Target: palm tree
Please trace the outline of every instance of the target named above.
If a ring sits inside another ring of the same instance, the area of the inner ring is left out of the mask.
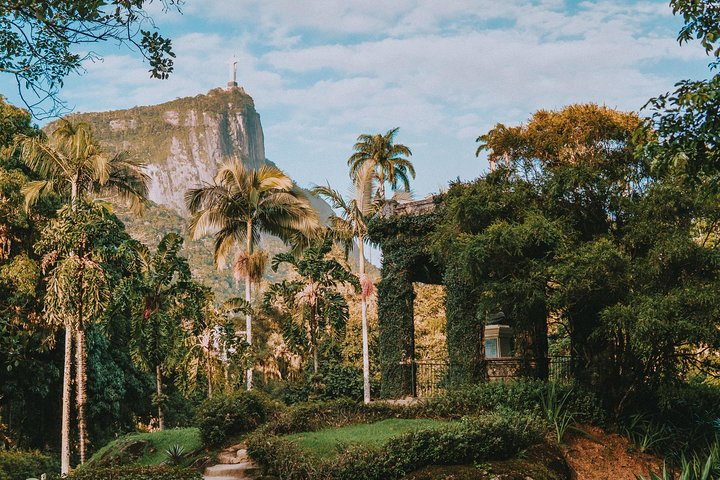
[[[396,190],[401,183],[405,191],[409,191],[409,177],[415,178],[415,170],[408,157],[412,155],[411,149],[402,144],[394,144],[394,138],[400,128],[397,127],[388,131],[385,135],[379,134],[374,135],[362,134],[357,138],[357,142],[354,146],[355,153],[347,160],[350,168],[350,175],[354,183],[358,184],[358,179],[365,177],[364,171],[367,167],[372,171],[377,182],[377,199],[385,201],[385,182],[390,183],[392,189]]]
[[[143,164],[129,157],[125,151],[111,156],[103,151],[92,135],[90,126],[85,123],[78,123],[62,120],[59,126],[49,136],[33,137],[18,135],[16,145],[25,164],[42,179],[30,182],[23,188],[27,208],[31,207],[43,193],[54,192],[68,200],[74,212],[83,197],[102,194],[108,194],[128,203],[133,211],[140,212],[147,195],[149,177],[142,172]],[[86,438],[85,411],[86,395],[85,374],[84,320],[80,317],[76,323],[76,354],[78,366],[76,370],[80,460],[82,464],[85,460]],[[64,476],[69,471],[70,447],[69,442],[70,386],[73,322],[68,320],[65,324],[66,329],[63,398],[61,455],[61,472]]]
[[[215,239],[214,257],[216,265],[221,269],[225,264],[228,256],[234,248],[244,243],[244,251],[237,255],[233,268],[236,275],[245,277],[245,300],[251,302],[251,285],[260,281],[267,262],[267,254],[255,249],[261,233],[273,234],[287,242],[300,240],[298,236],[313,237],[319,226],[318,216],[306,197],[281,170],[274,166],[264,165],[257,169],[247,169],[239,159],[225,162],[220,168],[213,183],[187,192],[185,198],[188,209],[192,215],[188,228],[193,239],[198,239],[214,231]],[[252,346],[252,315],[249,311],[246,316],[246,341]],[[252,368],[248,368],[246,375],[248,391],[252,388]]]
[[[134,276],[124,287],[133,301],[133,317],[130,344],[133,359],[140,365],[156,375],[156,396],[155,400],[158,410],[159,429],[164,430],[164,414],[163,410],[164,396],[162,388],[162,369],[166,367],[172,351],[180,339],[182,319],[182,309],[177,307],[185,293],[192,290],[190,269],[186,259],[178,255],[183,243],[182,237],[174,232],[164,235],[153,255],[143,244],[138,247],[141,271],[140,275]]]
[[[282,253],[275,255],[272,261],[272,269],[276,272],[281,264],[286,263],[293,267],[298,276],[297,280],[284,280],[271,286],[264,298],[263,305],[266,311],[279,310],[286,321],[283,330],[283,334],[291,334],[290,343],[309,345],[313,360],[313,370],[316,375],[319,369],[319,346],[322,338],[336,338],[338,334],[344,331],[349,316],[348,305],[341,292],[342,287],[352,286],[359,290],[360,285],[356,277],[345,267],[336,260],[328,257],[332,248],[332,237],[326,236],[305,250],[300,258],[290,253]],[[299,332],[293,321],[297,321],[305,331],[306,339],[295,334]]]
[[[373,205],[368,201],[373,172],[367,164],[359,170],[359,181],[356,185],[356,197],[348,202],[335,190],[328,186],[317,186],[311,192],[326,199],[333,208],[340,211],[340,217],[334,215],[330,220],[332,230],[339,239],[346,243],[346,253],[348,252],[353,240],[357,239],[359,258],[359,267],[361,291],[361,309],[363,357],[364,399],[365,404],[370,403],[370,381],[368,331],[367,316],[367,302],[375,287],[365,273],[365,260],[364,249],[367,230],[366,218],[372,213]]]

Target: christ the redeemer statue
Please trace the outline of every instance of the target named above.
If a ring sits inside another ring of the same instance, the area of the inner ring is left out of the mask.
[[[230,81],[228,81],[227,86],[229,88],[237,87],[238,85],[237,81],[236,80],[236,72],[237,60],[234,55],[229,61],[230,75]]]

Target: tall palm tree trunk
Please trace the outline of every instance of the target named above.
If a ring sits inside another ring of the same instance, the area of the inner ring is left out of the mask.
[[[156,365],[156,390],[158,402],[158,425],[160,431],[164,430],[164,417],[162,397],[162,379],[160,365]]]
[[[253,251],[253,225],[251,220],[248,220],[247,225],[247,244],[246,249],[248,258],[248,262],[245,283],[245,299],[249,304],[251,301],[251,286],[250,263]],[[252,315],[248,312],[246,315],[246,340],[248,345],[252,346]],[[253,384],[253,367],[251,364],[246,372],[247,391],[252,390]]]
[[[80,328],[76,333],[76,388],[78,428],[80,463],[84,465],[86,458],[86,447],[87,439],[86,426],[85,409],[87,397],[86,392],[85,343],[85,333]]]
[[[317,310],[316,306],[314,306],[311,313],[312,317],[309,324],[310,328],[310,341],[313,359],[313,373],[317,374],[319,370],[318,342],[318,333]]]
[[[364,403],[366,404],[370,403],[370,381],[369,358],[369,345],[368,334],[367,311],[367,300],[363,291],[361,293],[361,305],[363,361],[363,379]],[[364,241],[364,236],[359,234],[358,238],[359,260],[359,269],[361,278],[364,278],[365,272]]]
[[[71,387],[72,347],[73,335],[71,326],[66,323],[65,330],[65,340],[64,359],[63,382],[62,408],[61,431],[61,475],[65,476],[69,473],[70,463],[70,419]]]

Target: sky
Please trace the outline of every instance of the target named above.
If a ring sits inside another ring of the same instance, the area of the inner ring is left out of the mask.
[[[527,120],[537,109],[558,109],[570,103],[593,102],[624,110],[639,111],[648,99],[671,89],[679,79],[707,77],[709,59],[698,44],[679,46],[676,39],[683,20],[673,16],[667,1],[453,0],[186,0],[181,12],[163,12],[157,1],[149,9],[161,34],[171,37],[177,55],[173,77],[164,81],[151,79],[138,54],[112,45],[92,46],[105,59],[86,65],[85,73],[68,78],[60,96],[77,112],[101,111],[156,104],[180,97],[196,95],[227,83],[229,57],[238,57],[238,83],[253,97],[264,128],[267,156],[304,187],[329,182],[344,192],[350,185],[346,161],[359,133],[376,134],[400,126],[396,141],[411,148],[417,176],[412,186],[416,199],[444,189],[454,179],[472,180],[488,169],[485,157],[476,158],[476,138],[500,122],[511,126]],[[7,78],[0,78],[0,90],[12,103],[20,103]]]

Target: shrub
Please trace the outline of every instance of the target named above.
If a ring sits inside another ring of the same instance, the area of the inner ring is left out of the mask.
[[[114,466],[110,467],[81,469],[71,474],[66,478],[69,480],[202,480],[202,476],[197,470],[186,468],[181,468],[166,466],[147,466],[126,465],[122,466]]]
[[[450,418],[459,418],[466,415],[475,415],[479,413],[492,411],[500,407],[519,412],[540,412],[542,398],[547,398],[550,389],[555,388],[554,394],[561,398],[567,395],[565,406],[568,412],[572,412],[576,420],[601,425],[605,423],[606,416],[597,397],[592,393],[576,384],[549,383],[538,380],[519,379],[507,382],[484,382],[458,389],[454,389],[427,400],[414,408],[418,411],[416,415]]]
[[[60,467],[58,461],[52,457],[41,453],[37,451],[28,451],[10,450],[6,451],[0,450],[0,480],[25,480],[28,478],[39,478],[41,474],[45,473],[50,474],[59,471]]]
[[[380,403],[367,405],[348,399],[339,399],[337,400],[300,403],[292,406],[280,413],[275,420],[262,427],[258,432],[259,435],[281,435],[316,430],[328,427],[338,427],[356,423],[367,423],[388,418],[414,418],[415,412],[409,409]]]
[[[387,480],[398,479],[410,472],[427,465],[444,465],[473,463],[493,459],[506,459],[532,445],[542,441],[543,435],[539,419],[533,415],[520,414],[512,416],[490,414],[479,417],[466,417],[459,421],[441,427],[411,432],[391,439],[379,449],[362,446],[353,446],[340,451],[335,458],[321,460],[308,455],[293,443],[279,436],[263,436],[258,433],[248,438],[248,449],[251,456],[265,466],[269,473],[291,480],[320,479],[351,480]]]
[[[327,399],[348,398],[353,400],[362,401],[363,397],[363,379],[362,372],[350,366],[337,363],[326,363],[322,372],[321,382],[323,386],[323,391],[320,398]]]
[[[289,405],[310,401],[348,399],[359,401],[363,400],[363,379],[361,371],[352,366],[334,361],[322,362],[320,373],[314,374],[307,372],[303,375],[303,380],[294,382],[279,380],[270,381],[264,386],[264,390],[273,398],[281,400],[284,404]],[[373,378],[371,385],[373,391],[379,391],[379,385]]]
[[[269,415],[277,408],[264,394],[254,391],[222,395],[217,395],[205,401],[198,409],[196,417],[197,426],[199,427],[202,441],[206,446],[217,446],[230,436],[250,432],[266,421]]]

